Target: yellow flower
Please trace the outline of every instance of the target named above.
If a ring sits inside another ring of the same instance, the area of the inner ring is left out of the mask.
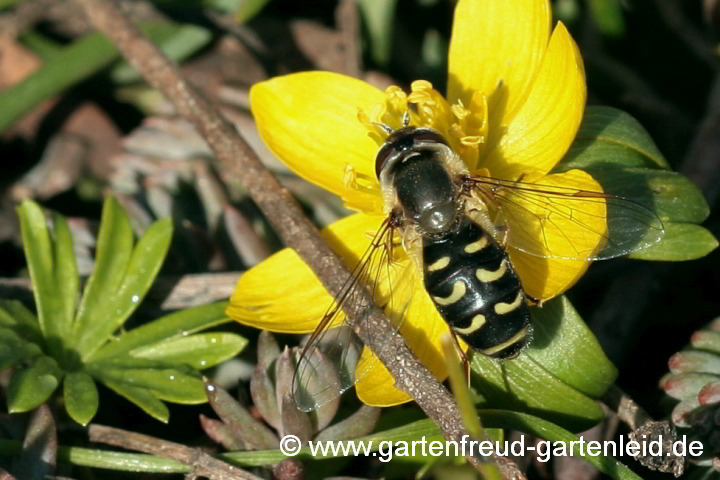
[[[375,173],[375,157],[384,137],[373,121],[399,128],[409,103],[414,104],[411,125],[432,127],[442,133],[470,170],[501,179],[529,181],[561,186],[572,180],[572,187],[603,191],[589,175],[576,170],[560,174],[547,174],[566,153],[581,123],[587,95],[582,61],[577,47],[562,22],[552,30],[549,0],[460,0],[456,8],[449,57],[449,75],[447,100],[426,81],[414,81],[410,95],[394,86],[384,92],[360,80],[329,72],[307,72],[278,77],[255,85],[250,92],[252,109],[260,134],[271,150],[299,175],[339,195],[356,213],[330,226],[323,235],[351,268],[355,266],[384,219],[383,198]],[[312,333],[333,300],[296,252],[286,248],[247,272],[238,283],[227,313],[241,323],[276,332]],[[449,328],[438,313],[423,286],[422,274],[404,252],[400,252],[392,272],[394,289],[412,292],[412,300],[400,330],[412,350],[439,379],[447,376],[440,340]],[[586,271],[589,261],[539,258],[511,248],[509,254],[526,290],[533,298],[547,299],[563,293]],[[388,406],[409,401],[408,395],[396,389],[388,371],[379,364],[357,383],[357,394],[366,404]],[[592,249],[602,244],[602,237],[585,232],[566,234]],[[605,205],[602,201],[594,221],[595,231],[605,232]],[[405,300],[392,302],[385,310],[392,318],[406,307]],[[380,296],[388,297],[388,278],[380,278]]]

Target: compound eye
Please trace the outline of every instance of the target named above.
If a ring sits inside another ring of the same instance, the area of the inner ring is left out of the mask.
[[[446,140],[443,135],[436,131],[431,129],[418,129],[414,134],[414,139],[417,143],[418,141],[427,142],[435,142],[440,143],[444,145],[449,146]]]
[[[395,151],[394,145],[390,143],[385,143],[380,149],[376,157],[376,175],[379,180],[381,172],[382,171],[387,161],[390,157]]]

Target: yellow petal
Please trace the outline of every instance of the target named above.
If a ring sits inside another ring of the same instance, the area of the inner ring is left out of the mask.
[[[313,331],[324,316],[332,302],[332,298],[310,268],[293,250],[286,248],[252,268],[239,279],[228,309],[228,315],[239,322],[256,328],[285,333],[309,333]],[[372,239],[373,235],[379,228],[385,217],[358,213],[336,222],[323,231],[323,235],[333,249],[341,255],[351,269],[356,265],[359,259],[366,250]],[[336,320],[337,325],[345,318],[341,313]]]
[[[442,337],[450,331],[447,324],[438,312],[424,287],[422,277],[417,274],[414,286],[414,293],[410,307],[400,328],[400,332],[413,352],[428,369],[441,381],[447,377],[447,367],[443,354]],[[363,361],[376,362],[366,375],[358,381],[356,387],[358,396],[365,404],[377,406],[391,406],[407,402],[411,399],[407,394],[399,390],[394,386],[395,382],[389,372],[379,360],[366,347],[363,353]],[[468,348],[463,343],[463,348]]]
[[[563,156],[572,142],[581,122],[586,100],[586,86],[582,59],[574,42],[563,24],[559,22],[553,34],[542,64],[527,98],[499,133],[500,137],[495,139],[492,123],[490,129],[491,139],[487,158],[480,162],[482,166],[488,168],[496,178],[515,180],[512,176],[520,165],[536,178],[550,171]]]
[[[520,207],[506,216],[509,229],[508,242],[508,252],[526,291],[532,297],[545,300],[561,294],[573,285],[587,269],[590,262],[581,259],[591,258],[605,246],[607,238],[607,206],[603,198],[584,198],[576,196],[543,195],[528,192],[510,196],[511,203]],[[601,187],[588,173],[578,170],[571,170],[564,173],[549,175],[539,180],[534,188],[550,192],[556,187],[585,190],[591,192],[603,192]],[[523,215],[520,210],[525,210],[530,215]],[[553,256],[545,259],[540,255]]]
[[[349,204],[362,208],[364,204],[377,205],[377,199],[369,192],[345,188],[346,165],[350,165],[356,175],[369,182],[377,183],[374,168],[375,158],[378,148],[377,143],[370,138],[368,129],[358,119],[358,110],[370,111],[376,104],[384,104],[386,97],[384,92],[360,80],[330,72],[305,72],[273,78],[255,85],[250,90],[251,109],[256,121],[259,133],[272,152],[300,176],[346,199]]]
[[[551,18],[550,6],[548,0],[503,0],[499,1],[477,0],[460,0],[455,11],[449,56],[448,100],[454,105],[459,98],[465,106],[470,105],[473,92],[478,91],[488,96],[491,109],[512,113],[523,102],[540,65],[548,43]],[[498,89],[501,81],[502,87]]]

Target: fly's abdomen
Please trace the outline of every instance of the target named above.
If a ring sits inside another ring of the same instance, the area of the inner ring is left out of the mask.
[[[476,351],[497,358],[509,358],[517,355],[525,347],[530,331],[530,317],[529,310],[520,281],[505,251],[478,225],[467,217],[463,217],[454,232],[440,238],[423,237],[424,279],[426,288],[440,313],[454,331]]]

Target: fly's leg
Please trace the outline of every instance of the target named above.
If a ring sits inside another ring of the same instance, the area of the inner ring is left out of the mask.
[[[468,389],[471,385],[471,376],[470,363],[468,358],[465,352],[460,345],[459,340],[454,330],[450,327],[450,332],[454,342],[454,344],[461,357],[463,361],[464,370],[466,375]]]

